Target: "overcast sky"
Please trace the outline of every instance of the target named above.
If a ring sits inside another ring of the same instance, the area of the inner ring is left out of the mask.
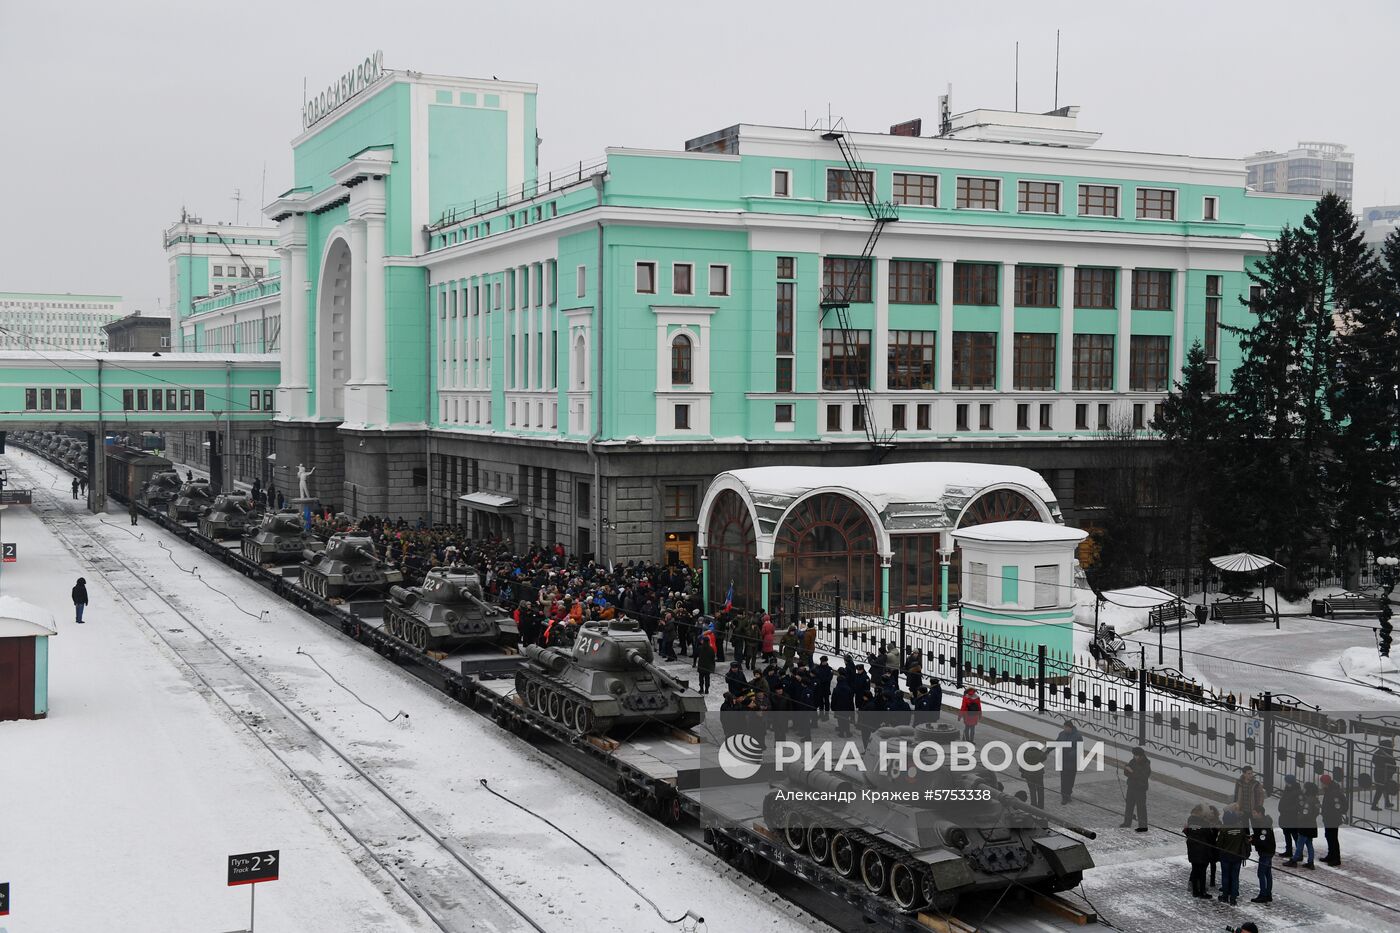
[[[148,0],[0,0],[0,291],[117,293],[149,313],[168,298],[168,272],[159,236],[185,206],[206,221],[262,222],[260,206],[291,184],[290,139],[299,131],[303,81],[318,89],[379,48],[389,68],[536,82],[542,172],[598,157],[606,146],[679,148],[685,139],[739,122],[799,125],[831,110],[853,128],[876,131],[917,115],[932,125],[939,95],[952,82],[954,111],[1013,105],[1013,42],[1021,41],[1020,108],[1045,111],[1052,107],[1055,29],[1062,29],[1060,103],[1081,105],[1080,126],[1105,133],[1099,147],[1227,156],[1292,147],[1299,139],[1341,141],[1356,153],[1356,205],[1400,201],[1400,124],[1393,101],[1400,3],[1388,2],[1063,2],[786,2],[711,0],[696,2],[363,2],[356,0],[209,3]]]

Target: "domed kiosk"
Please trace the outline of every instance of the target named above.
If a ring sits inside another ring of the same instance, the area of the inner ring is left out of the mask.
[[[709,487],[699,512],[699,542],[706,600],[711,607],[723,604],[732,585],[735,607],[754,610],[774,607],[783,592],[799,585],[805,594],[839,593],[852,609],[888,615],[898,611],[941,610],[959,598],[959,552],[953,532],[982,524],[1009,521],[1062,524],[1061,515],[1052,490],[1038,473],[1022,467],[962,462],[922,462],[849,467],[768,467],[722,472]]]

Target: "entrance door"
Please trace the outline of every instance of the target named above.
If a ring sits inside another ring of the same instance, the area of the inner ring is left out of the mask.
[[[33,671],[34,637],[15,637],[0,639],[0,720],[33,719],[33,704],[34,694]]]
[[[690,532],[670,532],[665,534],[665,556],[667,565],[683,564],[688,567],[694,567],[694,534]]]

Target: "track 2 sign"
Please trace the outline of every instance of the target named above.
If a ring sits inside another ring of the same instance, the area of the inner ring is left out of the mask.
[[[228,885],[232,886],[278,880],[280,867],[280,850],[269,850],[267,851],[228,856]]]

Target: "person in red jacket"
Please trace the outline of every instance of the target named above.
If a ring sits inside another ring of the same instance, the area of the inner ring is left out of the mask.
[[[974,688],[969,687],[964,692],[959,714],[964,724],[963,737],[967,742],[975,741],[975,729],[981,718],[982,708],[980,697]]]
[[[761,640],[761,652],[765,662],[772,661],[774,649],[775,628],[770,616],[765,612],[760,630]]]

